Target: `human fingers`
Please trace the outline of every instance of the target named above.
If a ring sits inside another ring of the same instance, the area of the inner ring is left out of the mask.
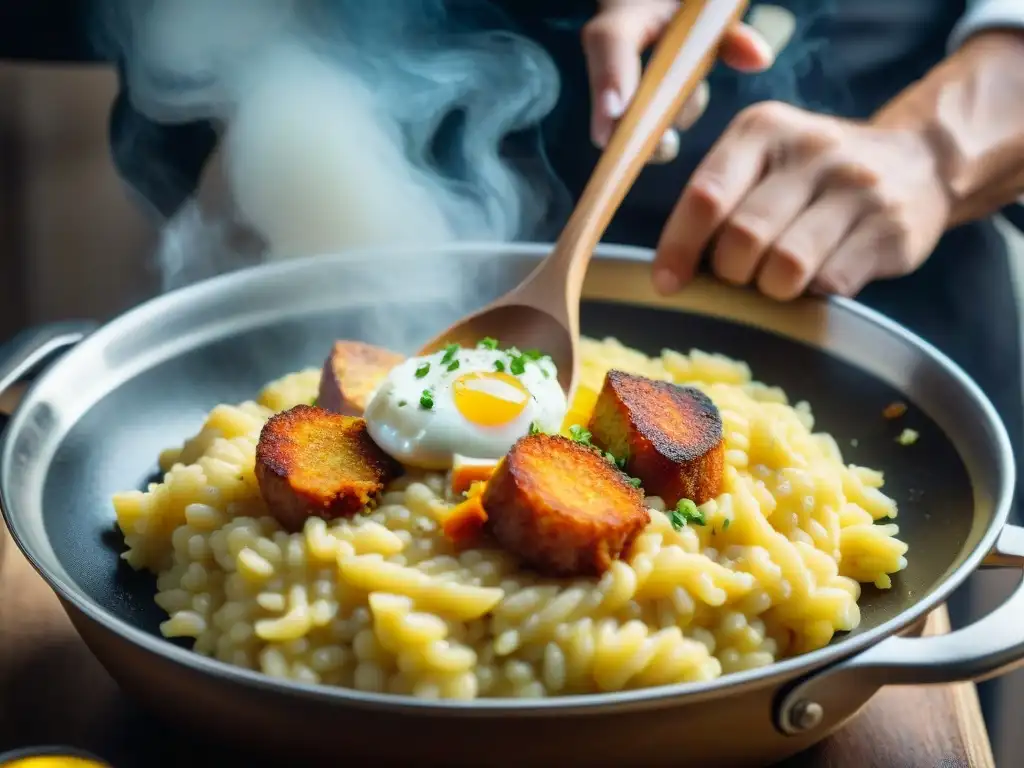
[[[739,117],[727,129],[695,171],[666,223],[659,241],[653,266],[653,279],[658,290],[667,293],[676,290],[693,276],[703,251],[721,225],[732,213],[763,175],[774,137],[755,122]]]
[[[732,26],[723,39],[719,52],[722,61],[736,70],[747,73],[755,73],[767,70],[773,65],[776,57],[789,41],[795,28],[795,18],[791,12],[778,6],[756,5],[749,16],[751,23],[738,23]],[[669,131],[655,154],[653,162],[667,162],[673,160],[678,153],[680,142],[676,131],[685,131],[694,125],[706,110],[710,100],[710,89],[707,81],[702,81],[683,107],[674,121],[674,131]]]
[[[852,296],[859,292],[872,279],[883,276],[878,266],[883,262],[879,258],[879,231],[872,220],[875,217],[867,217],[857,224],[818,270],[810,284],[821,293]]]
[[[583,29],[582,39],[590,86],[592,107],[591,124],[592,141],[601,148],[607,143],[616,122],[622,115],[637,89],[642,73],[641,53],[656,41],[678,7],[679,3],[666,1],[611,5],[597,14]]]
[[[763,71],[771,67],[780,48],[776,50],[760,31],[749,24],[738,22],[731,27],[723,38],[718,53],[720,59],[728,66],[741,72],[754,73]]]
[[[757,279],[758,290],[773,298],[784,301],[793,299],[802,294],[814,281],[822,265],[829,260],[861,217],[862,213],[858,192],[848,189],[828,190],[804,210],[786,231],[780,235],[770,249]]]
[[[753,279],[764,257],[777,239],[800,215],[816,193],[817,181],[817,167],[812,163],[771,170],[749,191],[723,225],[716,241],[711,262],[714,272],[723,279],[734,284],[747,284]]]

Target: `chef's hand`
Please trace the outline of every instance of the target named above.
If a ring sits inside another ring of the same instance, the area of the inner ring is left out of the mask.
[[[933,148],[923,132],[877,123],[859,123],[809,112],[785,104],[769,102],[752,106],[739,114],[695,171],[662,232],[654,264],[653,280],[658,291],[672,293],[692,278],[705,248],[709,248],[712,269],[721,278],[734,284],[755,284],[765,295],[782,300],[794,299],[808,288],[851,296],[873,279],[903,275],[913,271],[927,258],[949,221],[951,204]]]
[[[589,75],[592,107],[591,128],[592,141],[602,149],[609,139],[615,123],[621,116],[638,87],[642,71],[641,54],[656,43],[680,4],[675,0],[600,0],[598,12],[583,30],[583,44]],[[769,68],[774,60],[774,49],[757,30],[739,22],[732,27],[723,40],[719,53],[721,60],[739,71],[756,72]],[[706,81],[700,84],[675,121],[676,128],[684,129],[692,125],[705,109],[709,98],[709,91]],[[662,161],[672,159],[678,149],[678,136],[671,130],[663,140],[658,153]]]

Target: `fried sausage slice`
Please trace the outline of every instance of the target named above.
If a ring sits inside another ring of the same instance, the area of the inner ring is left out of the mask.
[[[643,503],[643,493],[629,483],[629,479],[595,450],[557,435],[536,434],[520,438],[499,465],[485,488],[482,501],[487,517],[485,528],[500,545],[543,573],[556,576],[599,575],[624,553],[650,520],[649,513]]]
[[[699,505],[718,495],[721,489],[724,466],[724,441],[721,414],[709,397],[698,389],[650,379],[613,369],[607,374],[588,427],[594,444],[625,461],[625,472],[640,479],[646,493],[661,497],[670,508],[681,499],[689,499]]]
[[[336,341],[323,367],[316,405],[330,411],[350,415],[362,415],[370,396],[389,371],[405,359],[402,355],[387,349],[356,341]]]
[[[270,418],[264,426],[257,445],[255,472],[261,492],[271,514],[290,532],[301,530],[307,517],[314,516],[329,519],[354,515],[371,503],[389,481],[401,473],[401,466],[374,443],[368,434],[364,419],[333,413],[319,407],[299,405]]]

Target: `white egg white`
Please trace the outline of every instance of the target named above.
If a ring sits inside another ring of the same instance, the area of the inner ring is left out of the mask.
[[[370,436],[385,451],[404,464],[429,469],[450,468],[456,455],[480,459],[497,459],[507,453],[517,439],[529,433],[532,425],[545,432],[557,432],[567,411],[567,399],[558,382],[555,365],[547,356],[536,359],[518,356],[518,352],[483,348],[463,349],[454,354],[442,351],[426,356],[410,358],[393,369],[371,397],[364,414]],[[464,374],[476,372],[493,372],[498,370],[515,375],[530,395],[522,412],[512,420],[499,426],[481,426],[466,419],[459,411],[453,398],[454,382]],[[518,366],[511,362],[518,357]]]

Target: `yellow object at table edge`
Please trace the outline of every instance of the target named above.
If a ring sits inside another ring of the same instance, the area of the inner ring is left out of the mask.
[[[110,768],[109,764],[93,756],[72,750],[64,750],[53,748],[30,749],[32,748],[0,754],[0,768]]]

